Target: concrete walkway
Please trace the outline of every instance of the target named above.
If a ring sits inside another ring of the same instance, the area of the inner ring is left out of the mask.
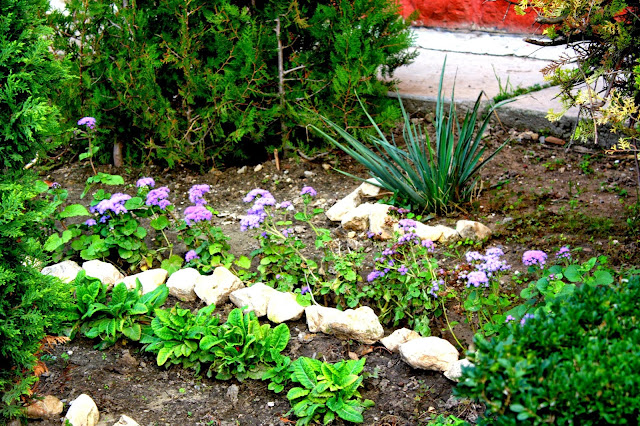
[[[393,76],[400,81],[398,89],[409,110],[415,112],[431,107],[436,99],[440,75],[445,58],[447,63],[444,84],[445,98],[450,98],[452,87],[455,81],[455,102],[463,105],[473,104],[482,90],[486,93],[485,100],[495,97],[502,90],[508,90],[545,83],[541,70],[562,55],[570,52],[561,47],[540,47],[524,42],[524,36],[477,32],[455,32],[432,29],[415,28],[415,48],[419,55],[412,64],[397,69]],[[561,103],[555,98],[559,91],[557,87],[553,87],[521,96],[497,112],[505,125],[529,129],[535,131],[546,130],[557,136],[566,138],[570,135],[577,118],[577,109],[572,110],[559,122],[551,123],[545,118],[549,109],[561,110]]]

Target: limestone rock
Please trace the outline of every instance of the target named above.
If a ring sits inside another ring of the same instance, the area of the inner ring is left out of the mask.
[[[99,420],[99,411],[94,401],[86,394],[82,394],[70,403],[70,407],[64,419],[69,421],[72,426],[96,426]]]
[[[227,301],[231,293],[239,289],[244,288],[242,281],[226,268],[222,266],[215,269],[212,275],[201,275],[196,282],[194,289],[196,295],[208,305],[214,304],[219,305]]]
[[[364,203],[353,209],[347,212],[343,216],[341,222],[342,227],[345,229],[357,231],[366,231],[369,227],[369,219],[372,209],[373,204],[369,203]]]
[[[262,283],[256,283],[250,287],[242,288],[234,291],[230,294],[229,298],[237,307],[241,308],[246,307],[245,312],[253,311],[257,317],[261,317],[267,315],[267,310],[271,297],[280,292]]]
[[[325,212],[328,219],[332,221],[341,221],[345,214],[350,211],[356,208],[360,203],[360,196],[358,191],[356,190],[340,200]]]
[[[394,233],[394,220],[388,216],[389,205],[376,203],[372,205],[369,217],[369,231],[370,231],[378,235],[382,239],[388,239],[392,237]]]
[[[394,331],[393,333],[386,337],[379,340],[386,348],[392,352],[397,352],[399,346],[402,344],[414,339],[421,338],[420,334],[412,330],[406,328],[402,328]]]
[[[167,286],[169,290],[169,294],[184,302],[191,302],[196,300],[197,298],[196,294],[194,290],[196,283],[201,275],[195,268],[184,268],[173,273],[167,280]]]
[[[297,302],[295,294],[289,293],[276,292],[271,295],[267,308],[267,317],[271,322],[278,323],[289,321],[294,321],[300,319],[305,310],[306,309]]]
[[[349,309],[345,311],[340,311],[334,308],[329,308],[315,305],[310,306],[305,309],[309,331],[313,333],[320,331],[327,334],[333,334],[342,339],[352,339],[367,344],[371,344],[377,341],[384,335],[384,331],[377,317],[371,308],[364,306],[355,310]]]
[[[377,178],[370,178],[365,181],[358,187],[356,191],[358,191],[361,196],[371,198],[377,197],[384,189],[376,185],[379,181]]]
[[[104,284],[108,285],[109,289],[115,284],[117,284],[124,280],[124,275],[118,271],[118,269],[113,265],[109,263],[98,260],[92,260],[83,263],[82,267],[86,272],[86,276],[97,278]]]
[[[136,289],[136,280],[139,280],[142,286],[142,294],[145,294],[154,291],[156,288],[165,283],[168,273],[165,269],[158,268],[152,269],[133,275],[125,277],[122,281],[123,281],[128,289]]]
[[[62,262],[52,265],[46,267],[42,269],[41,273],[45,275],[51,275],[59,278],[63,281],[67,283],[71,282],[76,278],[77,274],[82,269],[75,261],[67,260]]]
[[[445,377],[453,381],[458,382],[462,374],[462,367],[472,367],[475,365],[465,358],[463,358],[451,364],[448,370],[444,372]]]
[[[431,336],[411,340],[399,346],[399,352],[405,362],[415,368],[444,372],[448,370],[454,362],[458,360],[459,354],[455,347],[447,341],[437,337]]]
[[[442,236],[443,231],[440,227],[436,226],[432,226],[426,225],[418,221],[415,232],[421,240],[429,240],[433,242],[439,241]]]
[[[45,419],[57,416],[63,412],[63,404],[57,397],[50,395],[46,395],[43,399],[35,402],[26,407],[26,416],[30,419]]]
[[[438,240],[438,242],[443,243],[449,242],[455,240],[459,238],[459,235],[457,231],[449,227],[442,225],[436,225],[437,230],[443,232]]]
[[[456,230],[461,238],[468,239],[477,240],[483,240],[491,237],[492,233],[491,229],[481,223],[474,221],[462,220],[458,220],[456,226]]]
[[[121,415],[117,423],[114,423],[113,426],[138,426],[140,425],[136,421],[129,417],[125,415]]]

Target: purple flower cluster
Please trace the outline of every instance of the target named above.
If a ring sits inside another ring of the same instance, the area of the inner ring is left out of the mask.
[[[522,260],[523,264],[527,266],[533,266],[538,265],[542,267],[546,264],[547,255],[545,252],[538,250],[530,250],[525,252],[524,252]]]
[[[310,286],[309,285],[301,287],[301,295],[312,292],[311,291]]]
[[[147,187],[151,188],[155,187],[155,182],[153,178],[149,177],[143,177],[145,178],[140,178],[136,183],[136,187],[140,188],[141,187]]]
[[[434,298],[438,297],[437,293],[444,284],[444,280],[440,279],[441,280],[433,280],[431,283],[431,289],[430,287],[429,292]]]
[[[213,216],[211,212],[205,207],[201,205],[196,205],[187,207],[184,211],[185,217],[185,221],[189,227],[196,223],[202,221],[210,221]]]
[[[94,129],[96,125],[96,119],[93,117],[82,117],[76,124],[80,126],[85,125],[90,129]]]
[[[509,315],[506,316],[505,323],[509,323],[509,322],[517,320],[513,316],[509,314]]]
[[[500,258],[505,254],[500,248],[490,248],[486,250],[484,255],[476,251],[467,252],[465,255],[467,262],[473,266],[475,270],[466,274],[461,274],[460,276],[467,279],[467,287],[481,287],[479,286],[489,287],[489,279],[495,274],[509,270],[510,266],[505,261]]]
[[[98,213],[106,217],[106,212],[110,211],[111,212],[116,215],[129,212],[128,211],[123,204],[132,197],[128,195],[121,193],[115,193],[108,199],[102,200],[96,205],[89,208],[92,213]],[[104,223],[101,218],[100,222]]]
[[[284,201],[284,202],[276,204],[276,208],[279,209],[283,209],[289,211],[293,211],[294,209],[294,207],[291,201]]]
[[[315,197],[317,194],[316,190],[313,188],[309,186],[304,186],[306,187],[303,187],[300,193],[300,195],[304,195],[307,194],[312,197]]]
[[[185,261],[188,262],[193,261],[191,260],[199,259],[200,257],[196,252],[195,250],[190,250],[186,253],[185,257]]]
[[[570,260],[571,259],[571,255],[569,246],[563,246],[555,253],[555,257],[559,260],[564,259]]]
[[[398,223],[399,227],[403,232],[407,233],[411,232],[415,232],[417,226],[417,222],[415,220],[409,219],[400,219]]]
[[[481,286],[489,287],[489,279],[487,275],[484,271],[477,270],[470,272],[466,275],[467,283],[467,288],[472,286],[477,288]]]
[[[194,185],[189,189],[188,194],[190,201],[197,206],[207,204],[206,200],[203,199],[204,194],[210,192],[210,186],[206,184],[197,184],[199,185]]]
[[[97,224],[96,220],[94,219],[89,219],[84,222],[84,224],[87,226],[93,226]]]
[[[287,228],[282,230],[282,234],[283,234],[285,238],[287,238],[294,233],[294,229],[292,228]]]
[[[164,210],[171,204],[168,199],[169,194],[170,190],[168,187],[159,187],[159,188],[151,190],[147,195],[145,204],[148,206],[157,206],[163,210]]]
[[[528,313],[524,315],[520,322],[521,325],[524,325],[527,321],[528,319],[533,318],[534,318],[534,315]]]
[[[257,188],[250,191],[243,199],[244,202],[253,202],[252,207],[247,212],[247,216],[241,219],[241,231],[258,228],[264,221],[268,217],[264,207],[268,206],[276,206],[276,200],[270,192],[263,189]]]

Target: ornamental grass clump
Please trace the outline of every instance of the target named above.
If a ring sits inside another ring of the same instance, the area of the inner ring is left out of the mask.
[[[394,194],[398,198],[428,212],[446,212],[465,202],[469,201],[474,193],[480,169],[484,166],[506,145],[507,141],[489,155],[485,154],[486,146],[480,145],[492,112],[509,101],[501,102],[490,106],[483,121],[478,124],[482,93],[478,97],[472,109],[465,114],[464,119],[460,122],[455,108],[454,91],[449,102],[448,114],[445,110],[445,101],[442,89],[446,60],[441,74],[434,121],[435,131],[435,143],[430,140],[428,131],[415,127],[400,101],[400,106],[403,116],[403,139],[406,144],[404,149],[399,147],[393,135],[390,142],[371,116],[366,114],[378,134],[370,138],[371,147],[358,140],[333,121],[323,118],[332,130],[342,137],[344,143],[339,142],[326,132],[314,126],[310,126],[333,144],[350,155],[368,169],[371,176],[376,177],[381,186]]]
[[[468,358],[476,367],[464,368],[461,380],[454,392],[459,396],[477,399],[487,407],[486,416],[480,419],[478,424],[491,425],[529,424],[533,425],[554,424],[559,425],[638,424],[640,420],[640,307],[637,302],[640,297],[640,279],[636,276],[619,284],[601,285],[584,284],[566,299],[553,302],[548,311],[542,310],[522,321],[509,321],[509,333],[503,333],[489,340],[477,334],[475,339],[476,351],[468,354]]]

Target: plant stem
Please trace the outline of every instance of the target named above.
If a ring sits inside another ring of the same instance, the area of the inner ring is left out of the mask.
[[[444,300],[445,299],[441,300],[441,304],[446,323],[448,328],[456,342],[460,347],[460,348],[464,350],[465,348],[460,342],[453,330],[448,319],[446,306],[445,305]]]

